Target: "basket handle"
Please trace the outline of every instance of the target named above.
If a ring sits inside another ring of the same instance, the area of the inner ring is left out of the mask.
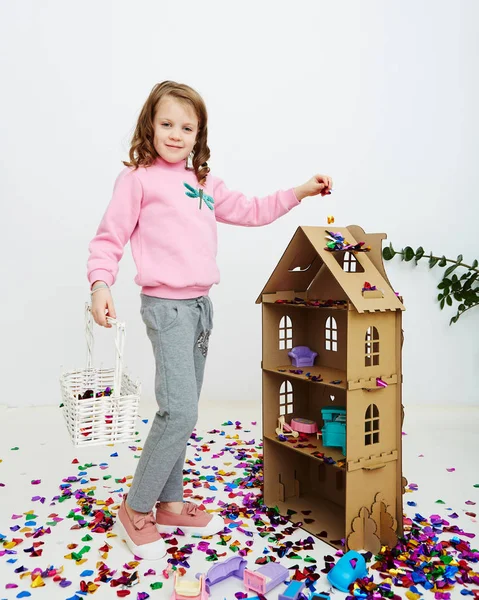
[[[112,397],[118,397],[121,395],[121,391],[123,367],[123,354],[126,332],[125,323],[119,321],[107,316],[107,322],[116,326],[115,346],[116,350],[115,355],[114,383]],[[86,301],[85,306],[85,332],[87,347],[87,369],[92,368],[92,359],[94,342],[93,329],[93,318],[90,305]]]

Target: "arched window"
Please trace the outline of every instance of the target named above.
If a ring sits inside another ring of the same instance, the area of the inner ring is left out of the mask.
[[[282,384],[280,388],[279,400],[280,410],[280,415],[291,414],[293,413],[293,390],[292,385],[290,381],[286,380]]]
[[[343,258],[343,270],[346,272],[356,272],[357,270],[357,266],[358,262],[356,258],[353,253],[349,252],[345,252]]]
[[[378,407],[374,404],[368,405],[365,415],[365,445],[370,445],[375,444],[379,442],[379,412]]]
[[[292,322],[289,316],[283,316],[280,321],[279,330],[279,349],[282,350],[287,349],[291,349],[292,345],[293,337]]]
[[[374,327],[369,327],[366,332],[365,339],[365,366],[379,366],[379,335],[378,330]]]
[[[337,325],[336,320],[332,317],[328,317],[326,321],[325,328],[325,349],[332,351],[337,351]]]

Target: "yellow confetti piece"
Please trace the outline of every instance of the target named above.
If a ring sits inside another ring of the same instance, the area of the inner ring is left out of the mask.
[[[117,537],[117,534],[114,533],[109,531],[108,533],[107,531],[107,538],[116,537]]]
[[[17,544],[16,542],[12,541],[10,542],[4,543],[3,546],[8,550],[14,548]]]
[[[20,530],[19,529],[19,533],[31,532],[32,530],[32,528],[30,527],[25,527]]]
[[[32,582],[31,587],[34,588],[46,586],[41,576],[40,575],[35,578],[36,579]]]
[[[108,553],[106,552],[102,554],[100,554],[101,558],[106,560],[108,557]]]
[[[92,582],[89,582],[87,585],[87,589],[88,593],[93,593],[97,590],[99,586],[96,584]]]
[[[86,562],[87,562],[88,559],[85,558],[77,561],[76,560],[76,565],[81,565]]]
[[[133,479],[133,475],[128,475],[127,477],[126,475],[126,480],[130,480]]]
[[[64,556],[65,559],[71,560],[72,558],[71,552],[70,554]]]
[[[20,574],[20,578],[22,579],[26,577],[30,577],[31,576],[31,572],[30,571],[26,571]]]
[[[231,465],[233,463],[231,462],[224,462],[223,464],[227,466]]]
[[[334,223],[335,221],[334,216],[330,215],[327,217],[327,221],[328,225]]]

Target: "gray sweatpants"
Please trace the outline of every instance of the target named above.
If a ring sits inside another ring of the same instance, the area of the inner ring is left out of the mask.
[[[199,399],[202,385],[209,338],[212,327],[213,307],[208,296],[183,300],[163,299],[141,294],[141,314],[152,345],[156,363],[155,393],[159,408],[155,415],[150,431],[144,445],[128,496],[128,505],[138,512],[149,512],[157,501],[170,502],[183,500],[183,472],[187,443],[197,421]]]

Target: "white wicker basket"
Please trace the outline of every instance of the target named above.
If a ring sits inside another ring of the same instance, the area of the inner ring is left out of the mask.
[[[115,367],[110,369],[100,369],[92,367],[93,338],[93,319],[90,306],[85,303],[85,330],[87,346],[87,365],[85,369],[65,372],[60,377],[63,411],[69,433],[75,446],[105,445],[117,442],[125,442],[135,440],[141,386],[139,381],[134,381],[123,371],[123,352],[125,337],[125,324],[107,316],[108,322],[116,326],[116,345]],[[107,387],[113,388],[111,395],[97,397],[97,393],[104,392]],[[93,398],[80,399],[88,389],[93,391]]]

